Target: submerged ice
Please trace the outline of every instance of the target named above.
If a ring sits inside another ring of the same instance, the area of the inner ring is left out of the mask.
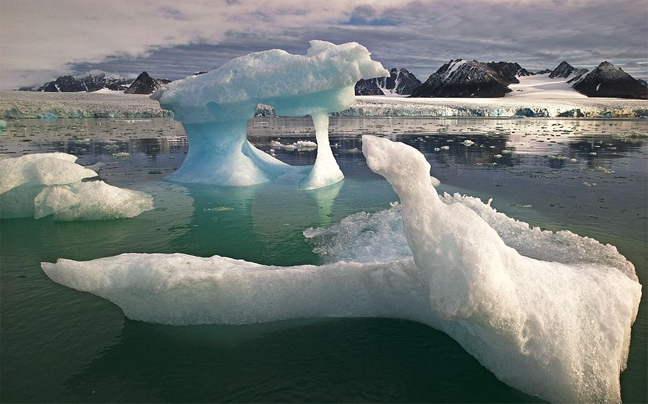
[[[204,258],[180,254],[126,254],[84,262],[60,259],[55,263],[42,263],[43,270],[52,280],[72,288],[97,294],[119,305],[128,318],[166,324],[240,324],[309,317],[393,317],[422,322],[447,333],[504,382],[527,393],[555,402],[620,401],[619,375],[627,363],[631,326],[636,318],[641,291],[633,266],[615,248],[568,232],[555,233],[533,229],[498,212],[475,198],[437,194],[430,180],[430,165],[416,149],[383,139],[364,136],[362,145],[369,167],[386,178],[398,193],[402,204],[382,213],[353,215],[330,229],[311,229],[305,233],[322,247],[320,252],[339,260],[322,266],[273,267],[219,256]],[[379,250],[379,259],[369,259]]]
[[[369,50],[355,42],[338,45],[323,41],[311,41],[306,55],[293,55],[278,49],[259,52],[237,58],[209,73],[173,82],[152,95],[164,109],[173,111],[175,119],[182,122],[189,142],[189,151],[181,167],[167,178],[178,182],[241,186],[252,185],[267,182],[289,171],[291,167],[255,148],[247,139],[247,120],[253,117],[258,104],[265,104],[273,107],[277,115],[292,117],[311,115],[315,125],[318,150],[315,165],[300,186],[305,189],[313,189],[329,185],[341,180],[343,175],[333,156],[328,140],[328,113],[343,111],[355,102],[354,86],[358,80],[390,75],[379,62],[371,60]]]
[[[33,217],[37,219],[50,215],[54,215],[54,220],[96,220],[126,218],[134,217],[145,211],[153,209],[153,201],[151,197],[141,192],[119,188],[100,181],[81,182],[83,180],[93,178],[98,175],[95,171],[75,163],[78,157],[64,153],[41,153],[12,158],[0,158],[0,218],[12,218]]]

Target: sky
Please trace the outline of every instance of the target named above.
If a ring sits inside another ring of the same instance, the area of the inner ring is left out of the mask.
[[[367,47],[375,60],[381,61],[386,68],[405,67],[423,81],[445,63],[458,58],[485,61],[514,61],[531,71],[556,67],[563,59],[578,68],[591,68],[606,60],[621,67],[636,78],[648,79],[648,2],[643,0],[369,0],[94,0],[0,0],[0,90],[43,83],[62,75],[102,71],[114,76],[133,77],[144,71],[157,78],[179,79],[198,71],[212,70],[232,59],[252,52],[277,48],[304,55],[310,39],[319,39],[339,43],[354,41]]]

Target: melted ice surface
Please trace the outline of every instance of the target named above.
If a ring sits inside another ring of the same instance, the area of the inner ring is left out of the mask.
[[[162,108],[173,111],[175,119],[183,123],[190,145],[188,155],[180,169],[167,178],[174,181],[236,186],[253,185],[270,181],[290,171],[290,167],[254,148],[246,139],[247,120],[253,117],[258,104],[272,105],[277,115],[296,117],[309,115],[313,117],[318,145],[316,162],[310,174],[302,181],[301,188],[308,190],[327,186],[343,180],[343,175],[333,156],[328,139],[328,113],[345,110],[355,102],[354,86],[358,80],[390,75],[379,62],[371,60],[369,50],[355,42],[338,45],[323,41],[311,41],[306,55],[293,55],[277,49],[254,53],[233,60],[212,72],[175,81],[153,93],[150,98],[158,100]]]
[[[408,146],[373,137],[363,137],[363,149],[370,168],[388,179],[401,198],[401,205],[377,214],[355,214],[329,229],[309,229],[305,233],[332,262],[321,266],[274,267],[218,256],[203,258],[179,254],[127,254],[84,262],[60,259],[55,263],[42,263],[45,273],[56,282],[83,291],[94,293],[118,304],[129,318],[167,324],[242,324],[296,318],[336,316],[374,316],[400,318],[422,322],[447,333],[504,382],[527,393],[558,402],[620,401],[619,375],[626,365],[632,324],[636,318],[641,291],[632,265],[613,248],[568,232],[552,233],[529,228],[527,224],[510,219],[477,199],[458,195],[440,197],[431,184],[428,163],[418,151]]]

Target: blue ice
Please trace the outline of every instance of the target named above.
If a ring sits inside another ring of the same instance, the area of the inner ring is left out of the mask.
[[[388,76],[388,71],[378,62],[371,60],[369,51],[363,46],[354,42],[338,45],[323,41],[313,40],[306,55],[294,55],[277,49],[254,53],[235,59],[209,73],[173,82],[154,93],[151,98],[158,100],[162,108],[173,111],[175,119],[183,124],[189,143],[189,150],[183,165],[167,178],[172,181],[188,183],[199,183],[234,186],[245,186],[268,182],[294,169],[257,149],[247,139],[247,120],[253,117],[259,103],[273,106],[277,115],[292,117],[313,116],[318,149],[315,165],[300,185],[302,189],[314,189],[331,185],[343,179],[343,175],[332,153],[328,138],[328,114],[347,109],[355,100],[354,85],[360,79]]]

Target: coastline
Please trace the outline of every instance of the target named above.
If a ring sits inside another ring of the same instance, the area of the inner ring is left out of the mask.
[[[331,115],[349,117],[496,117],[597,118],[636,118],[648,116],[648,100],[608,98],[588,98],[580,96],[568,97],[517,96],[513,95],[499,98],[413,98],[386,96],[356,96],[355,104],[346,110]],[[137,118],[172,117],[172,112],[161,109],[157,101],[151,99],[146,95],[134,95],[117,92],[85,93],[55,93],[12,91],[0,91],[0,119],[13,119],[100,118]],[[266,116],[272,113],[267,107],[260,109]]]

